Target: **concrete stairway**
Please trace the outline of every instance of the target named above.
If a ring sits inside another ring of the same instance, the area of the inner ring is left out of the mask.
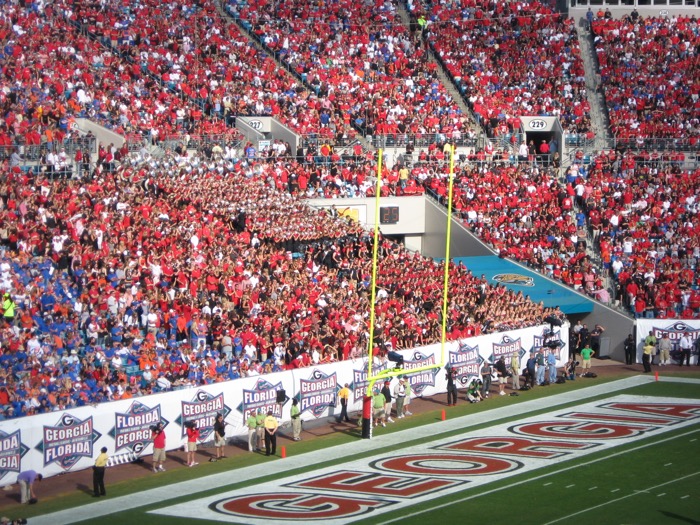
[[[598,62],[593,41],[592,34],[588,29],[588,24],[582,19],[581,23],[576,24],[581,56],[585,70],[587,97],[590,107],[590,114],[591,124],[595,135],[594,150],[598,151],[611,147],[613,137],[610,132],[610,125],[598,67]]]

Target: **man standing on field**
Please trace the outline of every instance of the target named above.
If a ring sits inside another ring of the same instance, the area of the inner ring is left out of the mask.
[[[596,353],[591,349],[589,345],[587,345],[579,351],[582,359],[582,369],[581,378],[585,374],[589,372],[591,368],[591,359]]]

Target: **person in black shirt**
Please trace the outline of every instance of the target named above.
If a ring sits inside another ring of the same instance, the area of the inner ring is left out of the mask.
[[[625,359],[627,365],[631,365],[635,363],[636,359],[636,344],[632,334],[629,334],[627,338],[624,343]]]
[[[225,428],[226,424],[223,419],[223,414],[217,414],[216,419],[214,425],[214,439],[216,451],[216,458],[210,458],[210,461],[216,461],[220,459],[224,459],[226,456],[224,455],[225,437]]]
[[[507,367],[505,361],[505,357],[501,356],[496,363],[495,366],[497,372],[499,384],[499,395],[506,395],[505,390],[505,385],[507,381],[508,375]]]
[[[455,406],[457,402],[457,385],[456,387],[457,370],[448,365],[448,368],[446,369],[447,391],[447,406]]]

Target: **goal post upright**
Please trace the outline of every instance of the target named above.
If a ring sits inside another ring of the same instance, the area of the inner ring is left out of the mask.
[[[450,158],[448,192],[446,235],[446,243],[444,265],[443,300],[442,309],[441,342],[441,367],[446,364],[446,356],[445,352],[446,346],[446,335],[449,304],[449,280],[450,258],[451,234],[452,205],[454,174],[454,161],[455,145],[450,143]]]
[[[376,380],[372,376],[373,352],[374,346],[373,341],[374,337],[375,317],[376,283],[379,238],[380,206],[382,171],[383,151],[381,147],[378,151],[377,170],[377,176],[375,196],[374,236],[373,243],[372,270],[370,292],[370,311],[369,334],[367,346],[367,378],[368,382],[366,394],[363,399],[363,411],[362,438],[371,438],[372,418],[372,390]]]
[[[375,376],[372,374],[374,342],[376,287],[376,281],[378,261],[380,204],[381,192],[383,149],[378,149],[377,176],[375,198],[375,216],[370,301],[370,320],[367,359],[367,387],[363,401],[362,424],[362,437],[367,439],[371,438],[372,430],[373,404],[373,389],[376,382],[380,380],[395,377],[400,374],[413,373],[444,367],[446,360],[446,333],[449,304],[449,279],[452,203],[454,176],[454,162],[455,146],[450,144],[450,159],[448,179],[448,192],[445,259],[444,264],[442,308],[441,341],[440,362],[432,365],[413,368],[409,371],[402,369],[386,369]]]

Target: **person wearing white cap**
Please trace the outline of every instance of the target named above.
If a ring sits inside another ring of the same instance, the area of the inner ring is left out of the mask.
[[[397,418],[404,418],[404,404],[406,397],[406,393],[405,380],[403,376],[399,376],[399,380],[397,384],[394,388],[394,396],[396,400],[396,408]]]

